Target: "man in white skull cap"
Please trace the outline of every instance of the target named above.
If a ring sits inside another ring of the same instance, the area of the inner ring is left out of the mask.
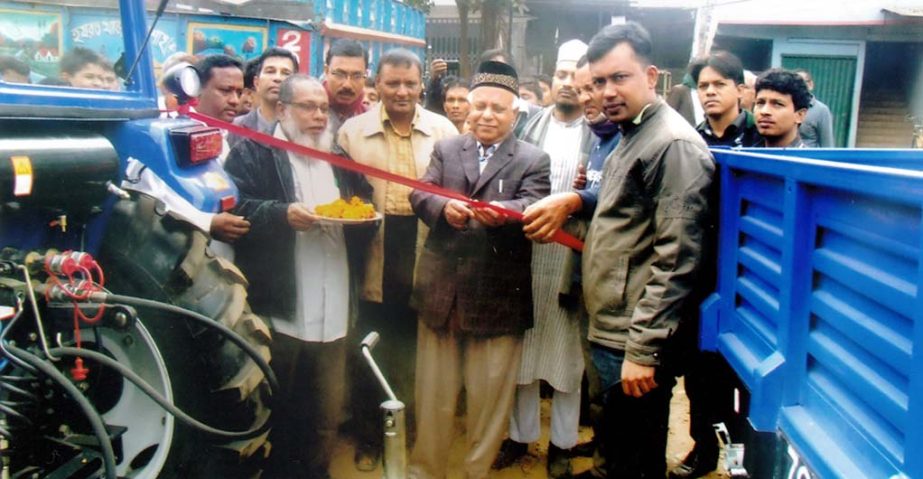
[[[510,421],[509,435],[494,466],[499,469],[509,466],[526,453],[529,444],[540,438],[540,381],[546,381],[554,390],[551,417],[551,431],[547,465],[549,478],[570,477],[570,450],[577,444],[580,412],[581,381],[584,370],[584,359],[582,351],[578,293],[580,288],[573,288],[574,252],[565,246],[552,243],[534,245],[531,260],[534,327],[526,333],[515,401]],[[520,138],[537,146],[550,155],[551,161],[551,194],[573,191],[573,181],[580,167],[586,165],[593,136],[585,118],[574,79],[578,61],[586,54],[587,45],[579,40],[570,40],[560,45],[551,90],[553,103],[530,121]]]

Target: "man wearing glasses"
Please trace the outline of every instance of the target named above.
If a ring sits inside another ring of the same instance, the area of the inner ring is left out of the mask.
[[[232,149],[225,166],[240,191],[240,202],[233,212],[248,218],[253,227],[235,243],[237,264],[251,282],[248,292],[253,311],[270,320],[273,326],[272,365],[279,379],[282,397],[274,405],[271,438],[273,449],[266,477],[288,478],[292,477],[329,478],[328,469],[343,405],[347,335],[349,324],[349,273],[343,225],[325,223],[312,213],[316,206],[355,195],[368,199],[371,190],[361,175],[341,170],[323,161],[245,139]],[[318,80],[296,73],[281,83],[276,111],[278,120],[271,133],[277,138],[322,151],[330,151],[333,137],[327,129],[328,107],[326,91]]]
[[[325,77],[324,85],[327,91],[330,108],[332,112],[329,119],[329,124],[331,132],[336,135],[341,125],[348,119],[365,112],[366,108],[363,104],[364,86],[368,65],[368,53],[362,44],[354,40],[338,40],[331,45],[326,55],[324,71]]]
[[[426,233],[424,227],[419,227],[409,200],[410,188],[375,178],[368,178],[374,190],[373,203],[376,210],[384,215],[384,221],[373,237],[364,259],[364,277],[360,286],[359,317],[355,333],[360,337],[374,329],[381,333],[384,363],[381,367],[392,376],[394,388],[399,398],[407,402],[407,412],[413,411],[413,371],[416,352],[416,314],[409,306],[416,257]],[[379,61],[376,76],[376,88],[380,96],[380,103],[367,112],[347,120],[338,131],[337,143],[344,153],[356,161],[406,177],[416,179],[423,175],[429,163],[434,144],[439,140],[458,135],[457,128],[446,118],[424,109],[418,103],[422,88],[422,63],[414,53],[405,49],[394,49],[385,53]],[[367,368],[357,368],[353,376],[361,386],[353,390],[354,431],[357,436],[356,466],[361,470],[375,469],[380,452],[382,435],[379,405],[384,396],[374,379],[359,376],[368,373]],[[356,87],[357,97],[361,102],[361,87]],[[330,64],[327,71],[337,70]]]

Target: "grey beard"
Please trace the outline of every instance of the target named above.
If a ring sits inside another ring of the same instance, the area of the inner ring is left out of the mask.
[[[330,152],[333,142],[333,136],[329,129],[319,134],[309,134],[303,133],[295,126],[294,121],[290,118],[280,119],[280,125],[283,131],[290,141],[298,145],[325,152]]]

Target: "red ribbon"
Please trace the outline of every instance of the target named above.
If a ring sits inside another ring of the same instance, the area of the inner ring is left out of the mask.
[[[469,198],[457,192],[434,185],[409,178],[353,161],[331,153],[325,152],[280,139],[270,135],[216,119],[191,110],[189,105],[180,105],[177,111],[181,114],[204,123],[253,140],[259,143],[282,149],[294,153],[322,160],[340,168],[379,178],[433,194],[460,201],[478,208],[486,208],[519,221],[523,218],[522,213],[485,202]],[[581,252],[583,249],[583,242],[560,229],[553,234],[550,240]]]

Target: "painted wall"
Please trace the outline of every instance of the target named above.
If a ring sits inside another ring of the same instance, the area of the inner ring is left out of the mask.
[[[426,15],[421,11],[394,0],[317,0],[315,6],[318,19],[328,24],[348,25],[362,29],[403,36],[418,39],[425,39],[426,25]],[[407,48],[417,54],[422,60],[426,59],[426,48],[382,41],[358,40],[369,50],[370,56],[369,68],[373,75],[377,67],[378,60],[385,51],[397,47]],[[323,72],[323,59],[332,42],[342,35],[323,35],[317,30],[312,36],[314,58],[318,59],[311,71],[311,75],[320,76]]]
[[[310,22],[295,23],[238,17],[166,13],[158,21],[150,45],[156,72],[163,60],[179,50],[201,55],[225,53],[244,61],[257,57],[266,47],[279,46],[292,50],[301,60],[303,71],[319,77],[323,70],[323,56],[332,39],[320,34]],[[123,51],[121,24],[117,10],[61,7],[0,2],[0,55],[9,55],[25,60],[34,71],[44,76],[56,76],[61,54],[75,47],[89,48],[115,63]],[[415,38],[425,38],[425,17],[423,13],[393,0],[319,0],[314,3],[314,17],[335,24],[348,25]],[[370,50],[373,70],[382,52],[398,45],[373,41],[362,41]],[[424,48],[410,48],[423,58],[425,53]]]

